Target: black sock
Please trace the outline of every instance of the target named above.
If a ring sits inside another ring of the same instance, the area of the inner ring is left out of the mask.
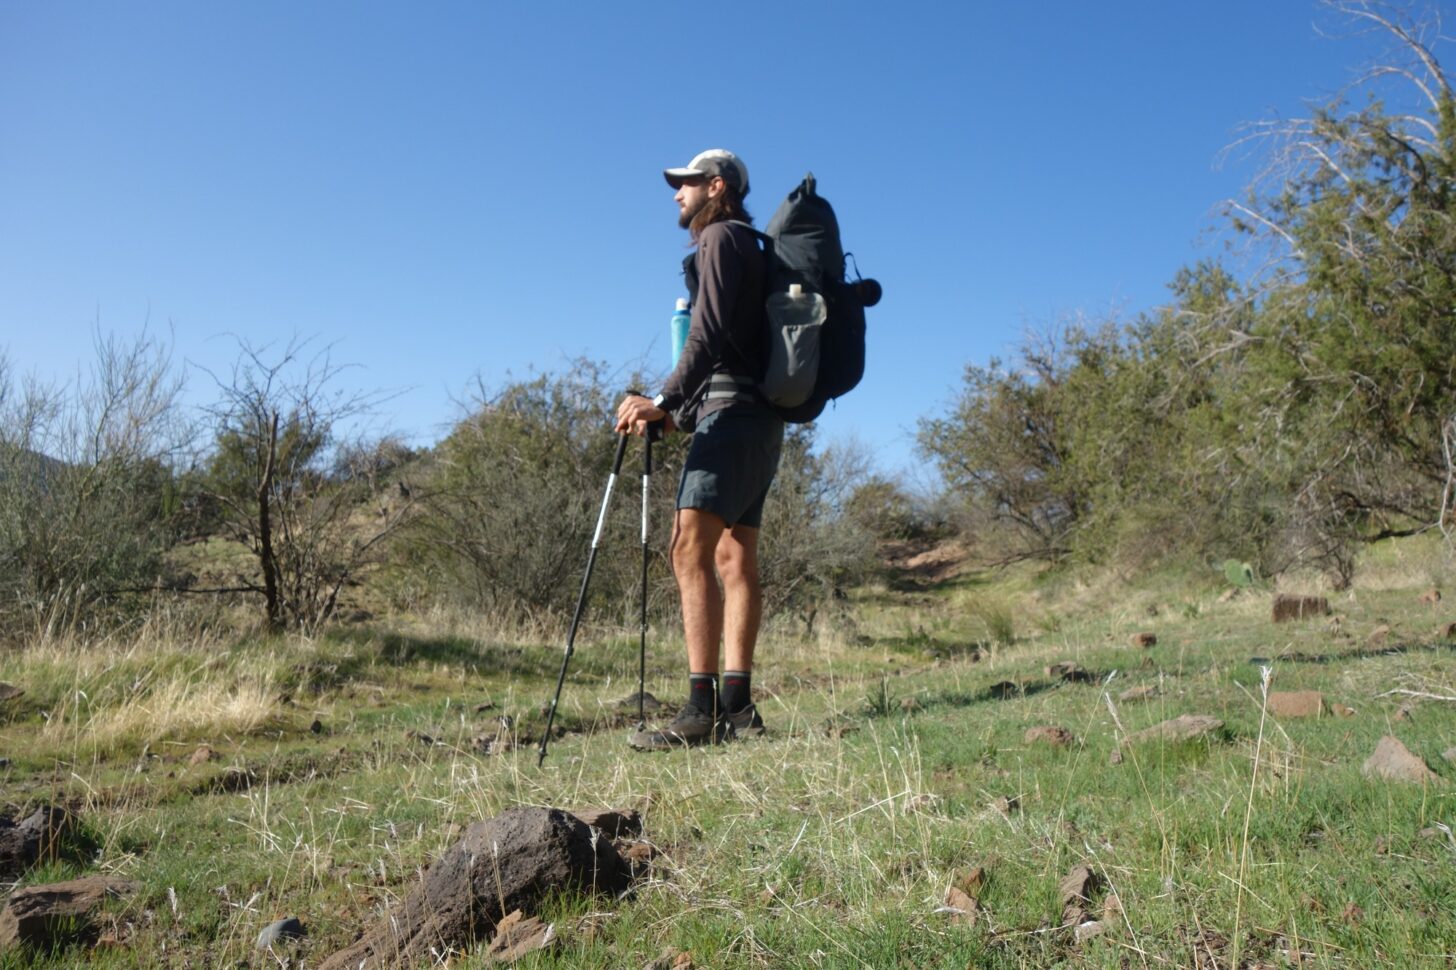
[[[689,680],[689,703],[710,716],[716,716],[719,706],[718,674],[714,673],[691,673]]]
[[[751,705],[751,671],[725,670],[723,676],[721,698],[721,703],[724,713],[733,714],[741,711]]]

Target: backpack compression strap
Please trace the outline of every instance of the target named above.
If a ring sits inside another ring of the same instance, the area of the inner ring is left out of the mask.
[[[740,403],[751,403],[758,400],[755,379],[721,373],[716,373],[709,378],[705,400],[710,401],[730,401]]]

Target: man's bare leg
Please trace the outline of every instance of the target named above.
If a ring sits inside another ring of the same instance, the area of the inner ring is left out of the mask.
[[[723,531],[717,542],[715,552],[715,567],[722,581],[724,605],[724,669],[746,672],[751,672],[758,633],[762,617],[762,598],[759,580],[757,550],[759,529],[745,526],[734,526]]]
[[[680,594],[690,674],[717,674],[720,654],[719,646],[724,626],[724,598],[715,573],[715,550],[720,544],[720,537],[730,534],[723,519],[715,514],[695,509],[679,509],[675,518],[670,557]]]

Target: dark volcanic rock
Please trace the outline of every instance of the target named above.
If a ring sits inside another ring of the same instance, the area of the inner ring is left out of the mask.
[[[127,894],[135,889],[135,884],[111,877],[92,876],[60,883],[22,887],[11,893],[0,912],[0,951],[19,944],[27,944],[40,950],[86,938],[91,935],[90,917],[107,898]]]
[[[61,842],[73,823],[72,816],[62,808],[54,806],[44,806],[18,824],[7,818],[0,817],[0,882],[13,882],[38,861],[55,857]]]
[[[257,949],[263,949],[303,939],[307,934],[303,923],[295,917],[289,917],[270,924],[261,931],[256,943]]]
[[[376,970],[398,966],[467,945],[490,934],[509,912],[519,909],[530,915],[543,895],[566,890],[616,892],[626,887],[631,871],[607,838],[593,837],[592,828],[560,809],[518,808],[470,826],[461,840],[451,847],[425,873],[419,885],[393,911],[370,928],[358,942],[321,962],[319,970]]]

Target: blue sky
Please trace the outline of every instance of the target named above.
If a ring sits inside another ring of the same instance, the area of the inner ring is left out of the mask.
[[[806,170],[814,170],[863,272],[883,281],[887,297],[872,313],[866,380],[820,423],[826,440],[857,436],[888,470],[912,467],[915,422],[949,401],[965,364],[1005,352],[1024,333],[1076,315],[1128,318],[1161,302],[1178,267],[1222,252],[1217,206],[1253,176],[1256,160],[1216,161],[1243,121],[1301,113],[1306,99],[1327,99],[1386,46],[1338,20],[1309,0],[1218,0],[1006,3],[743,3],[722,7],[653,3],[56,3],[0,1],[0,342],[16,371],[64,377],[87,360],[93,331],[172,333],[176,357],[216,370],[233,358],[232,333],[281,344],[297,333],[334,346],[350,386],[396,389],[379,422],[423,444],[440,438],[477,373],[490,385],[586,357],[620,368],[666,369],[669,325],[686,238],[660,171],[708,147],[730,147],[750,165],[749,207],[761,226]],[[197,374],[193,396],[205,399],[208,379]]]

